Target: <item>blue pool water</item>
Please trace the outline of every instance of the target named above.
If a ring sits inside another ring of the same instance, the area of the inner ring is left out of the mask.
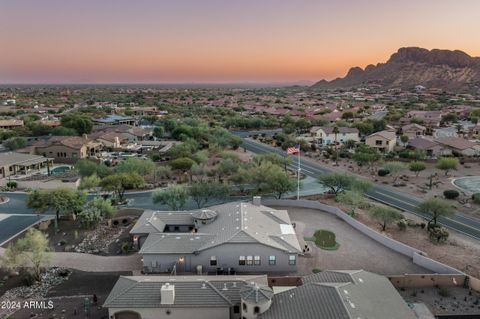
[[[480,176],[466,176],[468,177],[464,177],[456,179],[453,182],[456,186],[470,193],[479,193],[480,191]]]
[[[51,170],[51,174],[56,174],[63,173],[70,170],[70,167],[68,166],[59,166],[57,167],[56,167]]]

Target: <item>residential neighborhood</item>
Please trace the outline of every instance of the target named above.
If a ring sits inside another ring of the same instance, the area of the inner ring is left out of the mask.
[[[0,14],[0,142],[0,319],[437,319],[480,318],[480,48],[478,40],[480,1],[407,0],[399,2],[374,0],[352,1],[152,1],[84,1],[25,0],[3,2]]]

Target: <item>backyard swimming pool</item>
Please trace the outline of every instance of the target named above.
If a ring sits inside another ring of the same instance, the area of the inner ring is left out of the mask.
[[[51,170],[51,174],[56,174],[63,173],[70,170],[71,169],[70,166],[59,166],[57,167],[56,167]]]
[[[466,176],[468,177],[463,177],[455,179],[453,182],[454,185],[469,193],[479,193],[480,191],[480,176]]]

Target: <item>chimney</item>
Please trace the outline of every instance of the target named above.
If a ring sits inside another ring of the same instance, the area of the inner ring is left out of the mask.
[[[253,199],[253,205],[258,206],[262,205],[261,204],[261,196],[254,196]]]
[[[174,285],[170,285],[169,283],[165,283],[161,288],[161,304],[164,305],[170,305],[174,304],[175,296],[175,290]]]

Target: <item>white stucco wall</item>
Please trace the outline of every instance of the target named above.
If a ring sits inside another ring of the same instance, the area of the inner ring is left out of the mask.
[[[225,270],[230,267],[235,269],[236,272],[269,272],[276,271],[287,272],[292,272],[296,271],[296,265],[289,265],[289,255],[298,255],[287,253],[278,249],[259,244],[238,243],[238,244],[231,243],[221,245],[199,252],[198,255],[182,255],[178,254],[174,255],[143,255],[144,262],[144,266],[151,266],[154,261],[161,265],[160,272],[167,271],[167,268],[172,268],[174,263],[179,260],[180,257],[184,257],[184,261],[183,265],[177,264],[177,272],[195,272],[197,265],[202,265],[203,271],[208,271],[212,272],[216,271],[217,267],[223,267]],[[239,265],[239,256],[260,256],[261,261],[260,265]],[[217,256],[217,266],[210,266],[210,260],[211,256]],[[269,265],[269,256],[276,256],[276,265]]]

